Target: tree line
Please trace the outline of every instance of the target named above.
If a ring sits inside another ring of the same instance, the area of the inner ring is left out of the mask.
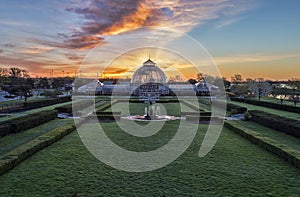
[[[30,77],[30,73],[25,69],[20,68],[16,67],[12,67],[10,68],[0,68],[0,84],[1,90],[8,92],[9,95],[5,95],[9,98],[12,98],[18,96],[25,99],[26,102],[28,97],[32,96],[32,89],[54,89],[58,91],[61,90],[65,90],[68,91],[73,89],[71,85],[74,79],[75,78],[67,77],[52,78],[50,79],[45,77],[35,78]],[[58,92],[56,92],[56,94],[61,94]]]

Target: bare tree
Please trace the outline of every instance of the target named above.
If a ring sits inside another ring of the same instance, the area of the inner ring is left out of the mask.
[[[29,76],[28,70],[27,72],[25,69],[21,69],[17,67],[13,67],[9,69],[9,73],[10,77],[17,78],[28,78]]]
[[[260,78],[258,79],[252,80],[248,82],[248,89],[251,94],[258,96],[260,102],[262,96],[268,96],[272,91],[272,86],[262,78]]]

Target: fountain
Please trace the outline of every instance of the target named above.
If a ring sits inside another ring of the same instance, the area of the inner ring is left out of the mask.
[[[123,117],[123,119],[133,120],[140,121],[165,121],[178,119],[178,118],[174,116],[164,115],[161,114],[161,110],[160,106],[156,106],[151,104],[150,106],[146,107],[145,107],[143,115],[136,115]]]

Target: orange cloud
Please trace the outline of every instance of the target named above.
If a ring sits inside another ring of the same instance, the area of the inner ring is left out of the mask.
[[[160,14],[156,10],[152,8],[148,5],[142,2],[139,2],[137,8],[134,12],[124,16],[121,21],[114,24],[106,30],[102,31],[104,32],[98,32],[105,36],[116,35],[126,32],[132,31],[141,27],[149,25],[157,25],[159,21],[148,21],[149,18],[154,16],[154,14]]]

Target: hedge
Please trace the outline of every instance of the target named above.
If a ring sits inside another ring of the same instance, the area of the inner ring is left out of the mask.
[[[48,110],[39,112],[31,114],[30,114],[5,121],[0,122],[0,137],[14,133],[17,133],[40,125],[56,118],[58,114],[59,113],[55,110]]]
[[[0,159],[0,175],[1,175],[8,171],[12,169],[24,160],[28,158],[34,154],[50,145],[59,140],[76,129],[74,123],[68,123],[68,124],[58,128],[56,128],[50,131],[45,134],[40,136],[29,142],[18,147],[7,153],[2,157]]]
[[[252,100],[248,99],[236,98],[231,98],[232,101],[242,102],[244,103],[256,105],[270,108],[275,109],[277,109],[291,112],[300,113],[300,107],[290,106],[292,105],[287,105],[276,103],[269,102],[265,101]]]
[[[237,133],[243,137],[247,139],[253,143],[276,155],[277,155],[287,161],[299,168],[300,168],[300,151],[291,148],[286,145],[279,142],[268,137],[262,135],[254,131],[247,128],[245,128],[239,125],[238,121],[224,121],[224,126],[233,131]]]
[[[119,121],[121,119],[121,115],[115,114],[117,115],[110,114],[112,115],[91,115],[86,118],[85,121],[86,122],[93,120],[99,120],[100,122],[103,121],[110,120],[115,121]]]
[[[60,112],[58,113],[68,113],[72,114],[73,110],[77,111],[81,109],[85,108],[93,104],[95,102],[92,100],[84,100],[80,101],[68,104],[58,107],[54,108]]]
[[[23,103],[23,108],[28,109],[38,108],[52,105],[65,102],[71,101],[71,96],[64,96],[66,97],[52,98],[40,100],[38,100],[28,101]]]
[[[228,103],[226,101],[226,111],[228,112],[232,112],[234,114],[242,114],[246,112],[247,110],[247,108],[239,106],[234,104]],[[221,108],[225,107],[225,102],[216,100],[212,100],[212,103],[207,99],[201,98],[198,97],[198,101],[201,103],[208,105],[211,105],[213,103],[213,105],[219,108]]]
[[[218,117],[206,116],[200,116],[190,115],[186,115],[186,121],[222,121],[222,119]]]
[[[109,115],[107,116],[117,115],[121,115],[121,112],[111,112],[97,111],[96,114],[98,116],[106,116]]]
[[[276,130],[279,131],[283,132],[290,135],[300,138],[300,121],[292,119],[291,119],[277,115],[268,113],[266,112],[256,110],[252,110],[248,112],[251,114],[251,120],[257,123]]]
[[[193,115],[194,116],[211,116],[211,112],[207,112],[202,111],[198,112],[181,112],[181,116]]]

